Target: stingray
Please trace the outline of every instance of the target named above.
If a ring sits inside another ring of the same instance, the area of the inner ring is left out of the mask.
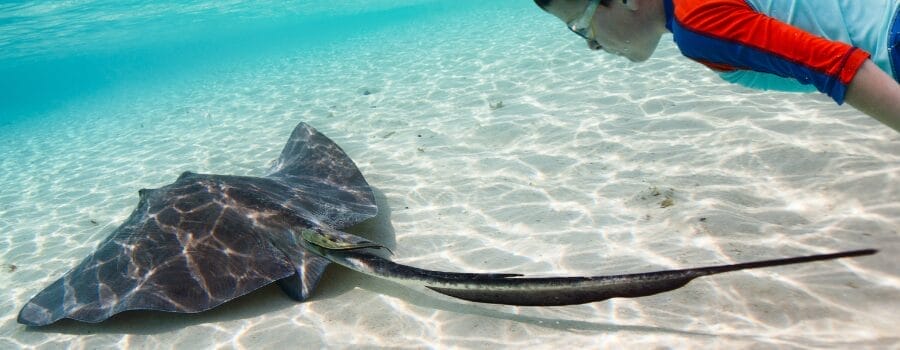
[[[609,276],[581,277],[530,277],[505,273],[464,273],[435,271],[394,263],[382,245],[342,230],[374,217],[378,210],[372,190],[352,160],[337,144],[305,123],[298,124],[269,174],[261,177],[182,173],[174,183],[155,189],[140,189],[137,207],[124,222],[99,244],[95,251],[59,279],[33,297],[19,312],[18,323],[41,327],[65,318],[94,324],[127,310],[151,310],[182,313],[203,312],[276,281],[288,296],[299,301],[307,301],[328,265],[334,262],[360,272],[408,284],[419,284],[445,295],[476,302],[528,306],[553,306],[589,303],[616,297],[642,297],[676,289],[696,278],[730,271],[873,254],[872,249],[727,265]]]

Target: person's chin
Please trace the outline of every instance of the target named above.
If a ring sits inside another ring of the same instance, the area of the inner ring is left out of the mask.
[[[632,52],[621,52],[608,49],[604,47],[602,50],[608,54],[626,58],[630,61],[636,63],[643,62],[649,59],[649,55],[639,54]]]
[[[634,63],[640,63],[648,60],[650,56],[648,55],[627,55],[623,56],[625,57],[630,61]]]

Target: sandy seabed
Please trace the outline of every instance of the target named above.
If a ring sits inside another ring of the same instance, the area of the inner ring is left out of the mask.
[[[366,34],[367,46],[351,40],[311,51],[300,49],[242,65],[213,67],[207,72],[164,86],[128,86],[76,103],[45,118],[0,128],[0,303],[0,348],[268,348],[288,346],[297,348],[558,347],[617,348],[885,348],[896,347],[900,291],[900,135],[851,109],[817,96],[748,91],[722,82],[700,66],[679,57],[672,43],[664,42],[653,59],[640,65],[588,51],[552,19],[525,7],[515,11],[487,10],[439,19],[430,31],[413,22]],[[310,302],[296,303],[271,286],[199,315],[127,312],[96,326],[67,321],[34,330],[15,323],[16,313],[29,298],[74,266],[127,217],[137,202],[137,189],[167,185],[183,171],[262,176],[299,121],[313,125],[344,148],[377,191],[381,215],[356,230],[389,245],[397,262],[431,269],[480,272],[515,272],[536,275],[602,275],[713,265],[862,248],[881,249],[875,256],[732,273],[699,279],[676,291],[637,299],[619,299],[577,306],[539,308],[486,305],[454,300],[423,288],[397,285],[335,267],[329,270]]]

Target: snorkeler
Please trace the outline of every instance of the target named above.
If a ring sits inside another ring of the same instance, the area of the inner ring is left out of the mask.
[[[819,91],[826,94],[839,104],[846,103],[900,132],[900,8],[900,0],[571,0],[534,0],[537,5],[565,22],[570,30],[584,39],[591,50],[602,50],[638,62],[647,60],[655,50],[663,34],[672,33],[675,43],[683,55],[710,68],[727,81],[757,89],[804,92]]]

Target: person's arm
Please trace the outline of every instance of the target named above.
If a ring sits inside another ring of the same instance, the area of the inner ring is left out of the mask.
[[[678,47],[684,55],[721,73],[727,73],[744,70],[768,74],[797,80],[801,84],[811,84],[819,91],[828,95],[838,104],[844,103],[848,86],[860,68],[870,57],[869,53],[846,43],[827,39],[813,34],[757,11],[743,0],[718,0],[714,1],[687,1],[685,6],[676,7],[673,31],[679,38]]]
[[[899,132],[900,132],[900,85],[872,62],[869,60],[863,64],[849,85],[846,95],[845,100],[850,105]]]

